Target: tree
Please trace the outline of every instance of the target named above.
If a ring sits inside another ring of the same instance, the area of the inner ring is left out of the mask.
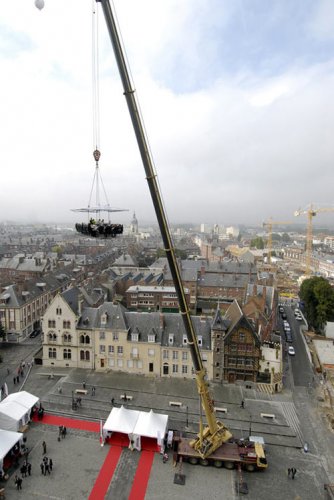
[[[262,238],[261,237],[257,237],[251,240],[251,247],[254,247],[258,249],[264,249],[264,242]]]
[[[286,233],[283,233],[281,240],[282,238],[282,242],[286,242],[287,243],[291,241],[291,240],[290,236]]]
[[[320,333],[322,333],[325,325],[327,321],[334,321],[334,290],[326,279],[322,277],[313,277],[304,281],[301,286],[299,294],[300,298],[304,301],[306,315],[310,326]]]

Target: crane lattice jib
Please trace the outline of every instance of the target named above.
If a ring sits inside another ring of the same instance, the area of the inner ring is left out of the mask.
[[[310,204],[309,208],[302,210],[296,210],[294,216],[307,215],[308,224],[307,225],[306,249],[306,268],[305,272],[306,276],[310,276],[311,272],[312,251],[313,231],[313,223],[312,219],[319,213],[332,212],[334,211],[334,207],[324,207],[314,208],[312,204]]]
[[[150,151],[135,95],[135,91],[132,86],[129,73],[123,52],[114,15],[108,0],[95,0],[101,4],[109,33],[123,86],[124,93],[135,133],[143,164],[152,200],[156,214],[168,262],[179,302],[180,309],[195,371],[198,389],[206,416],[210,435],[215,437],[215,445],[207,447],[211,454],[225,439],[224,433],[228,437],[228,431],[222,432],[226,428],[216,420],[212,399],[209,393],[208,385],[205,380],[206,371],[203,365],[195,333],[185,295],[179,269],[165,212]]]
[[[283,225],[292,224],[292,222],[288,221],[274,221],[271,217],[268,221],[264,222],[263,223],[263,227],[267,229],[268,231],[268,243],[267,241],[268,254],[267,259],[269,264],[271,263],[272,243],[272,233],[273,229],[272,226],[275,225]]]

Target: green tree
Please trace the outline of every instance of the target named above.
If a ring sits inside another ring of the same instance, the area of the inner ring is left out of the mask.
[[[251,247],[259,249],[264,249],[264,242],[262,238],[261,237],[257,237],[251,240]]]
[[[299,294],[300,298],[304,301],[306,315],[310,326],[314,328],[318,333],[323,333],[324,327],[327,321],[334,321],[334,290],[328,281],[322,277],[314,277],[304,280],[301,286]]]
[[[283,242],[287,242],[286,243],[291,241],[291,240],[290,236],[286,233],[283,233],[282,238],[281,238]]]

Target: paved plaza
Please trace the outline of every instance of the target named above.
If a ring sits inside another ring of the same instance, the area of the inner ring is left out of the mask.
[[[134,398],[125,406],[131,409],[150,410],[169,414],[169,426],[173,429],[185,429],[186,425],[190,435],[198,431],[198,399],[195,381],[168,379],[161,380],[118,373],[102,374],[80,370],[57,369],[53,370],[35,365],[22,383],[24,389],[38,396],[50,418],[72,418],[82,422],[95,422],[95,432],[69,426],[66,439],[58,441],[58,426],[32,421],[26,434],[30,451],[29,460],[32,464],[32,476],[23,479],[22,491],[15,490],[13,469],[10,479],[4,484],[7,499],[23,498],[82,499],[153,500],[163,500],[191,498],[195,500],[223,498],[227,500],[241,498],[238,494],[238,471],[182,464],[182,470],[173,467],[171,459],[163,464],[160,453],[146,452],[132,452],[126,448],[106,445],[101,447],[99,440],[98,423],[100,419],[105,420],[110,412],[112,397],[117,407],[123,404],[119,396],[125,392]],[[234,385],[213,385],[215,405],[227,411],[218,415],[228,426],[236,437],[246,437],[251,433],[265,438],[269,467],[265,472],[243,473],[249,489],[247,497],[251,500],[273,499],[310,500],[323,498],[323,484],[334,480],[332,461],[333,453],[333,437],[321,419],[317,407],[315,393],[301,387],[294,393],[286,389],[282,394],[272,396]],[[54,465],[51,475],[43,476],[40,469],[43,439],[47,444],[47,455],[52,458]],[[20,350],[19,357],[13,355],[14,350],[8,353],[10,371],[14,372],[17,362],[30,356],[29,346],[15,346]],[[72,411],[72,397],[76,397],[76,390],[81,388],[84,381],[88,392],[87,396],[82,396],[82,405],[76,411]],[[184,487],[173,483],[175,472],[182,472],[186,478]],[[8,383],[10,392],[19,388],[13,386],[12,376],[7,374],[1,365],[2,375]],[[147,475],[147,483],[143,484],[138,483],[138,474],[141,470]],[[296,467],[297,473],[294,480],[288,477],[287,467]],[[181,401],[182,408],[170,408],[169,401]],[[274,418],[268,421],[260,416],[262,412],[274,414]],[[309,443],[310,451],[306,454],[301,447],[305,440]],[[245,409],[240,407],[241,399],[245,399]],[[96,389],[94,396],[91,392],[92,387]]]

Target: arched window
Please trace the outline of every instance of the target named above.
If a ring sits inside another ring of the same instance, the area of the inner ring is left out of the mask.
[[[71,349],[64,349],[63,352],[63,358],[69,360],[71,359]]]
[[[72,339],[72,338],[71,334],[67,333],[64,333],[64,343],[70,343]]]
[[[90,351],[86,350],[87,351],[81,350],[80,353],[80,360],[83,361],[90,361]]]
[[[49,348],[48,353],[49,354],[49,358],[56,359],[56,348]]]
[[[57,341],[57,336],[55,332],[49,332],[48,336],[48,340],[51,342],[53,342]]]
[[[80,338],[80,343],[83,344],[90,344],[90,336],[88,335],[81,335]]]

